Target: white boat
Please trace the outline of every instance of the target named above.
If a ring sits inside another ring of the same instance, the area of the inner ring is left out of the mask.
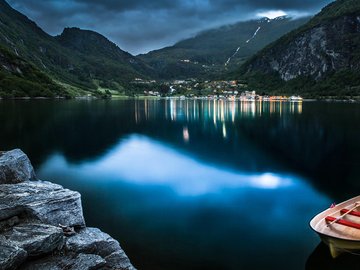
[[[360,254],[360,195],[337,205],[332,205],[331,207],[315,216],[310,222],[311,227],[320,237],[323,242],[329,246],[330,252],[333,258],[335,258],[341,254],[346,252]]]

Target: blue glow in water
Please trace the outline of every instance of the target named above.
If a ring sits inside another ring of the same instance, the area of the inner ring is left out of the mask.
[[[141,136],[134,135],[120,143],[105,155],[98,160],[74,165],[68,163],[62,155],[55,155],[46,162],[40,172],[40,174],[46,174],[52,172],[60,172],[78,174],[82,174],[82,179],[88,181],[92,179],[95,181],[99,179],[103,182],[118,181],[122,181],[139,185],[159,185],[171,188],[180,196],[198,196],[213,193],[220,192],[225,189],[252,188],[264,189],[293,188],[293,185],[299,185],[300,181],[292,176],[283,176],[272,173],[251,174],[232,170],[221,167],[215,167],[197,160],[149,138]]]

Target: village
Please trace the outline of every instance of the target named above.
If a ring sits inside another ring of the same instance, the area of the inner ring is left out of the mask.
[[[275,96],[267,95],[264,91],[262,94],[258,94],[253,90],[249,90],[246,83],[234,80],[206,81],[202,82],[194,79],[182,80],[175,80],[161,83],[163,86],[160,91],[150,90],[151,86],[159,83],[154,80],[149,80],[135,79],[135,83],[138,84],[149,85],[149,90],[144,90],[144,95],[147,96],[161,97],[185,99],[224,99],[229,100],[252,101],[289,101],[300,102],[304,99],[299,96]]]

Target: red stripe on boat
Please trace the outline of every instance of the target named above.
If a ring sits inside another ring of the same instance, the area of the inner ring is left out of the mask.
[[[350,213],[348,209],[342,209],[341,211],[341,215],[342,214],[348,213],[348,215],[352,215],[355,216],[360,217],[360,212],[358,211],[350,211]]]
[[[358,229],[360,229],[360,224],[356,223],[343,219],[340,219],[335,222],[335,223],[350,227]],[[328,222],[332,222],[336,220],[336,218],[329,216],[328,216],[324,219]]]

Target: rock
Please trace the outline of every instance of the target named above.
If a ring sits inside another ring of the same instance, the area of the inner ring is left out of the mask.
[[[65,258],[61,258],[60,256],[53,256],[51,257],[46,257],[46,258],[34,261],[27,262],[19,267],[18,269],[21,270],[60,270],[64,269],[60,264],[59,262],[62,260],[65,260]]]
[[[34,170],[29,159],[26,154],[19,149],[16,149],[11,151],[5,152],[0,152],[0,184],[5,184],[18,183],[33,179],[35,179],[35,175]]]
[[[90,253],[99,255],[106,259],[106,265],[104,269],[131,270],[136,270],[132,265],[129,259],[125,253],[121,248],[118,242],[107,234],[103,232],[96,228],[85,228],[76,235],[72,237],[67,238],[65,249],[68,251],[78,253]]]
[[[36,256],[48,254],[55,250],[59,250],[63,247],[64,243],[64,238],[63,233],[61,228],[55,227],[50,225],[40,224],[24,224],[13,227],[10,231],[8,231],[2,235],[8,240],[8,241],[21,248],[27,251],[28,256]]]
[[[105,257],[117,251],[122,250],[118,242],[107,234],[103,232],[96,228],[84,228],[79,233],[74,236],[67,238],[66,245],[66,250],[78,253],[82,252],[83,253],[91,253],[99,255]]]
[[[52,256],[37,260],[28,262],[19,268],[21,270],[94,270],[103,267],[106,263],[104,259],[97,255],[89,254],[79,254],[75,256]]]
[[[0,221],[0,232],[1,232],[8,229],[17,224],[20,222],[18,217],[16,216],[14,216],[10,218],[5,220]]]
[[[106,262],[106,266],[111,269],[132,270],[136,270],[131,263],[129,259],[123,250],[121,250],[119,251],[113,252],[113,253],[106,257],[105,258]]]
[[[81,203],[81,197],[79,193],[66,189],[59,185],[43,181],[27,181],[36,177],[30,162],[25,154],[19,149],[7,152],[0,152],[0,270],[22,269],[31,270],[90,270],[94,269],[135,270],[125,253],[115,239],[95,228],[86,228]]]
[[[0,269],[3,270],[11,269],[15,269],[26,259],[27,255],[26,251],[8,242],[3,239],[0,239]]]
[[[62,186],[48,182],[38,181],[28,181],[23,183],[13,184],[7,184],[1,185],[0,194],[0,221],[8,219],[15,216],[18,216],[23,219],[33,219],[46,224],[57,226],[60,224],[71,227],[84,227],[85,225],[81,203],[81,197],[79,193],[65,189]]]
[[[75,259],[73,264],[70,269],[76,270],[81,269],[87,270],[98,269],[106,264],[106,261],[101,257],[97,255],[91,254],[79,254]]]

